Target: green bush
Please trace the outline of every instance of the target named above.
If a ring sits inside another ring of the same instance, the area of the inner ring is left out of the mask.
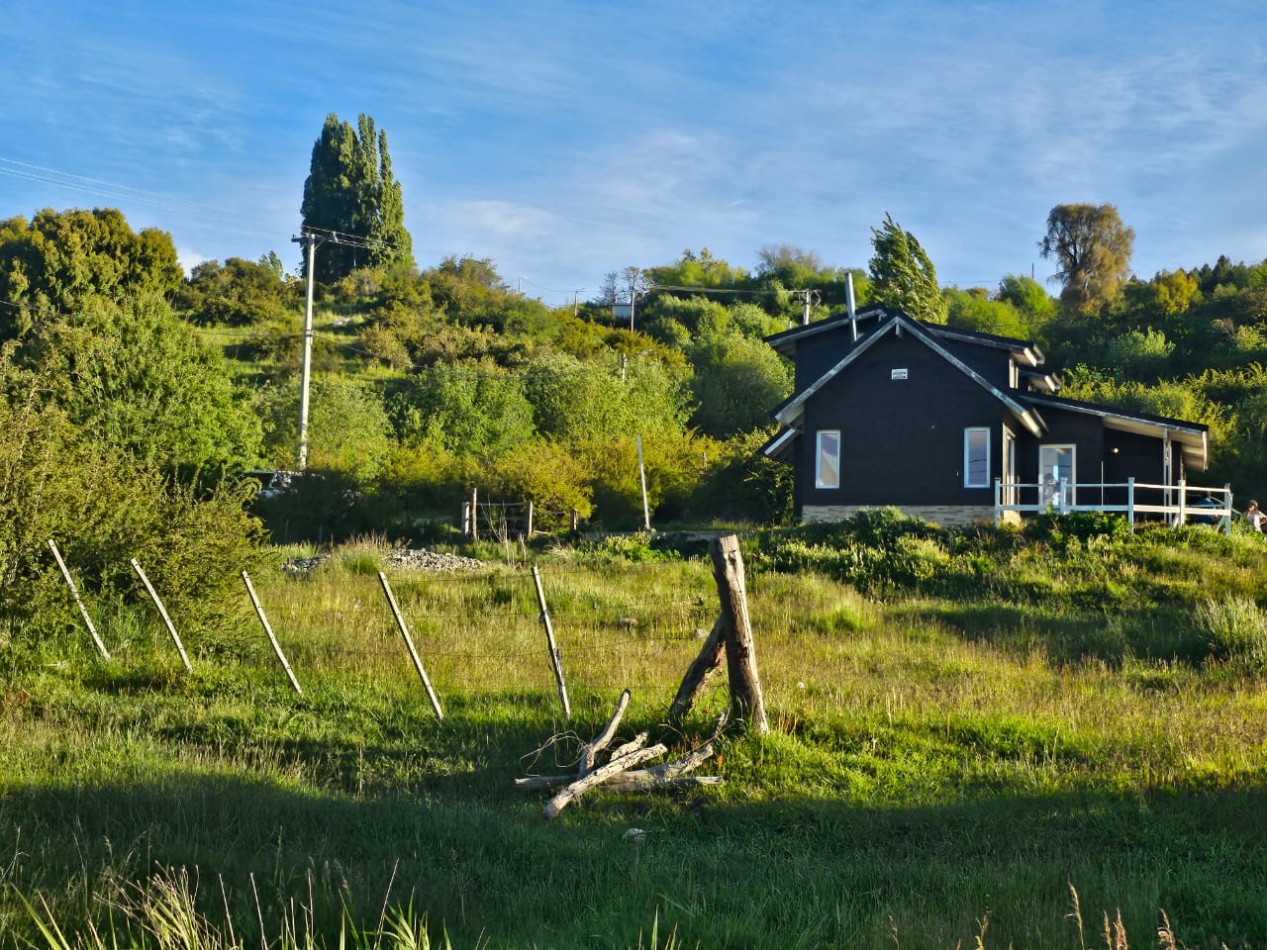
[[[151,463],[137,461],[84,440],[59,408],[32,402],[0,403],[0,496],[0,626],[7,626],[12,642],[34,643],[48,635],[77,629],[80,624],[46,543],[54,538],[91,605],[107,601],[133,602],[144,596],[128,562],[136,557],[160,592],[170,610],[196,631],[213,628],[241,607],[239,571],[256,567],[262,560],[260,523],[245,512],[243,492],[223,487],[208,492],[175,483]]]

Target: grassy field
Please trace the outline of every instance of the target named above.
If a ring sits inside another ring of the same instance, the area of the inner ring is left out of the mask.
[[[0,944],[58,944],[39,933],[54,922],[70,945],[338,946],[424,946],[423,936],[457,946],[1088,947],[1154,944],[1167,919],[1182,946],[1267,944],[1267,696],[1262,689],[1267,629],[1255,589],[1267,566],[1262,539],[1191,531],[1112,541],[887,538],[842,561],[842,545],[806,535],[760,542],[750,551],[749,599],[772,733],[762,738],[733,734],[702,772],[724,775],[724,786],[671,793],[592,793],[547,824],[541,796],[515,791],[514,777],[562,770],[605,721],[622,687],[634,695],[621,735],[645,729],[677,749],[697,741],[726,702],[724,676],[680,729],[664,723],[669,700],[718,609],[708,558],[656,558],[639,544],[537,550],[575,712],[562,720],[529,572],[507,564],[465,575],[390,574],[447,719],[435,721],[374,576],[385,552],[362,544],[306,577],[258,576],[255,583],[305,692],[291,690],[243,598],[237,623],[187,634],[195,672],[186,674],[160,627],[130,607],[102,618],[113,661],[96,661],[83,634],[0,649]]]

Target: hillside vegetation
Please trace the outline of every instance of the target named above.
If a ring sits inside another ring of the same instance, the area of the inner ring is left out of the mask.
[[[963,327],[1037,340],[1069,394],[1209,424],[1213,483],[1267,495],[1267,267],[1226,260],[1145,280],[1121,278],[1122,261],[1059,302],[1028,277],[1006,277],[996,289],[940,288],[915,237],[887,218],[868,275],[770,246],[751,271],[694,251],[674,263],[613,273],[599,298],[555,310],[514,290],[487,260],[456,256],[419,270],[408,259],[355,267],[319,287],[309,469],[292,491],[270,500],[242,474],[260,468],[292,469],[295,459],[303,285],[273,256],[206,262],[181,277],[170,236],[132,230],[117,211],[45,212],[0,223],[0,946],[1260,946],[1267,939],[1262,851],[1267,542],[1238,523],[1230,537],[1205,527],[1135,530],[1099,517],[1041,518],[1021,530],[988,527],[946,531],[886,510],[828,527],[791,526],[788,469],[759,457],[770,411],[791,389],[790,369],[761,338],[798,321],[843,313],[850,275],[858,303],[921,294],[921,311]],[[595,792],[551,825],[510,783],[525,772],[557,772],[597,732],[623,687],[634,692],[626,726],[679,748],[694,744],[726,703],[717,682],[685,724],[664,713],[718,608],[711,572],[699,542],[661,532],[607,537],[641,523],[636,439],[641,438],[657,527],[741,525],[757,650],[774,731],[768,737],[732,729],[708,768],[723,786],[636,796]],[[474,488],[482,499],[532,500],[547,533],[526,543],[507,535],[461,542],[457,515]],[[432,716],[375,575],[387,568],[447,715]],[[541,568],[576,714],[565,722],[558,706],[528,565]],[[480,557],[480,569],[451,576],[391,569],[390,549],[418,543]],[[162,593],[194,662],[186,673],[128,562],[135,557]],[[279,669],[244,594],[248,570],[304,690],[296,695]],[[46,542],[55,537],[113,656],[97,655]],[[282,563],[335,541],[334,560],[305,574]],[[611,305],[636,293],[634,327]],[[391,206],[380,142],[379,174],[370,180]]]

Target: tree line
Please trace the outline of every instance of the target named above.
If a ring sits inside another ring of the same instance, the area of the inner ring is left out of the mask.
[[[331,115],[316,143],[301,206],[307,228],[332,237],[317,256],[318,325],[309,478],[266,513],[275,532],[421,531],[424,513],[453,513],[472,487],[558,511],[576,509],[615,528],[641,520],[635,437],[643,437],[653,512],[658,519],[786,518],[791,508],[788,471],[760,455],[772,408],[791,393],[791,369],[762,339],[797,322],[842,314],[852,281],[856,303],[885,302],[925,320],[1036,341],[1064,376],[1066,395],[1205,422],[1212,431],[1212,482],[1231,481],[1239,493],[1267,491],[1267,265],[1218,261],[1139,280],[1129,272],[1133,235],[1112,206],[1064,205],[1052,209],[1038,247],[1058,269],[1059,297],[1028,276],[1008,275],[992,288],[941,287],[928,252],[890,215],[874,228],[867,267],[840,267],[794,245],[764,246],[751,269],[687,248],[676,261],[612,271],[593,300],[555,309],[513,291],[489,259],[454,256],[420,269],[414,261],[384,134],[364,115],[355,128]],[[214,522],[229,539],[257,536],[238,486],[244,470],[294,467],[303,286],[275,254],[204,262],[183,276],[170,236],[154,228],[135,232],[116,209],[41,211],[0,222],[0,389],[3,406],[0,579],[40,583],[30,546],[53,529],[69,534],[68,549],[105,563],[114,544],[196,545]],[[168,580],[188,593],[206,584],[182,554],[186,575]],[[4,587],[15,611],[35,600],[21,582]],[[611,306],[636,294],[635,325]],[[190,527],[152,537],[160,510],[169,522]]]

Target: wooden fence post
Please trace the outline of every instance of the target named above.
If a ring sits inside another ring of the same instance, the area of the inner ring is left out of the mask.
[[[565,719],[570,720],[570,706],[563,671],[561,653],[556,644],[554,633],[541,581],[539,568],[533,564],[531,571],[541,612],[540,619],[545,629],[553,670],[555,677],[559,696],[565,715]]]
[[[183,644],[171,619],[159,596],[137,560],[134,558],[129,562],[153,601],[175,644],[181,659],[187,671],[192,672],[192,666]]]
[[[697,657],[689,666],[670,708],[669,717],[671,721],[679,720],[688,714],[696,699],[711,677],[721,665],[726,645],[725,638],[725,626],[719,617],[714,624]]]
[[[712,540],[710,548],[721,607],[721,622],[725,629],[727,667],[731,696],[731,707],[734,718],[747,720],[750,727],[760,735],[769,731],[757,668],[752,633],[747,606],[744,568],[738,535],[731,534]]]
[[[284,653],[270,626],[247,571],[243,569],[241,576],[244,582],[249,596],[266,635],[292,686],[298,695],[302,695],[302,690]]]
[[[525,536],[527,540],[531,541],[533,534],[534,510],[534,504],[532,500],[527,501],[527,520]]]
[[[470,538],[473,542],[478,540],[478,488],[473,486],[470,504],[471,508]]]
[[[426,673],[408,630],[404,619],[384,572],[379,571],[378,576],[393,615],[404,640],[414,665],[426,692],[431,705],[438,719],[443,720],[444,716],[438,698]]]
[[[97,631],[68,569],[53,539],[49,538],[47,542],[54,556],[61,573],[71,592],[75,603],[88,628],[91,638],[104,659],[110,661],[110,656],[102,640]]]

